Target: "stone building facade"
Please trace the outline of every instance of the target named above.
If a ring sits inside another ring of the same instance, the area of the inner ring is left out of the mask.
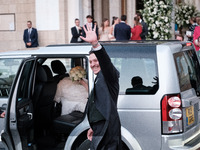
[[[74,26],[74,18],[80,18],[81,26],[86,23],[86,16],[90,14],[94,16],[94,18],[98,23],[100,25],[103,18],[107,18],[111,21],[113,16],[117,16],[119,17],[123,14],[127,14],[127,21],[129,25],[133,26],[133,18],[135,14],[136,10],[141,9],[143,5],[140,0],[1,0],[0,7],[0,51],[17,50],[22,49],[26,49],[23,40],[23,32],[27,27],[26,25],[28,20],[31,20],[33,24],[33,27],[37,28],[38,32],[39,46],[46,46],[52,44],[65,44],[70,42],[71,36],[71,27]],[[198,0],[192,0],[194,1],[200,5]]]

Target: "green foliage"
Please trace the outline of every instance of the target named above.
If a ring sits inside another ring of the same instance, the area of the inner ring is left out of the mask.
[[[198,12],[196,10],[195,6],[191,5],[183,4],[185,3],[180,3],[180,4],[176,6],[175,11],[175,21],[179,28],[183,27],[187,27],[190,24],[189,19],[192,17],[196,16]]]
[[[144,0],[144,8],[141,12],[143,15],[144,21],[147,23],[149,32],[148,33],[148,39],[161,40],[167,40],[171,38],[171,32],[170,34],[171,28],[171,23],[172,19],[171,15],[173,6],[171,0]]]

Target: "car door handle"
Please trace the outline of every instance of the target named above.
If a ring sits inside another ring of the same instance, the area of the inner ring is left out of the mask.
[[[32,120],[33,116],[33,114],[31,113],[27,113],[27,115],[28,115],[30,120]]]

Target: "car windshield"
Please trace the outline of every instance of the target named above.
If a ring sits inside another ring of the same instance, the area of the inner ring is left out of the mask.
[[[20,64],[22,60],[22,58],[1,58],[0,61],[0,97],[8,97],[9,95],[10,89],[14,78],[16,74]]]

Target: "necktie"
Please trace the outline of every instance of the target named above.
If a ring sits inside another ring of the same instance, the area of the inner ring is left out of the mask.
[[[28,37],[29,43],[31,41],[30,34],[31,34],[29,29],[28,31]]]

